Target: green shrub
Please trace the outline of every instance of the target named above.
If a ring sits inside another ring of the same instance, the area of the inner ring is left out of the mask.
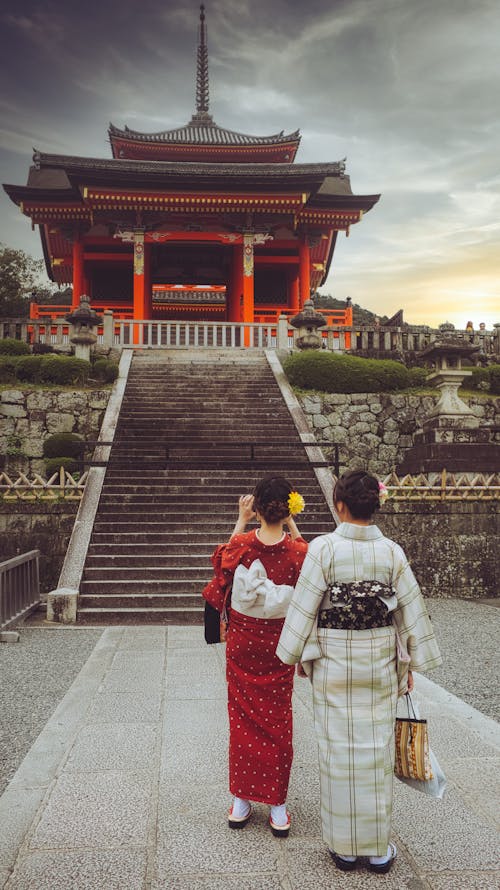
[[[462,384],[464,388],[478,390],[490,388],[490,376],[488,368],[480,367],[474,367],[472,370],[472,376],[465,378]]]
[[[16,378],[16,372],[18,357],[6,355],[0,355],[0,383],[8,383],[15,382]]]
[[[87,381],[90,370],[90,362],[70,356],[61,356],[54,354],[41,356],[40,381],[48,383],[53,383],[65,385],[76,384],[83,384]]]
[[[409,384],[408,384],[410,388],[420,388],[432,385],[427,381],[428,369],[416,366],[415,367],[408,369],[409,377]]]
[[[70,432],[62,432],[51,435],[43,441],[43,456],[46,458],[52,458],[59,459],[60,457],[73,458],[78,458],[82,453],[84,441],[81,436]]]
[[[39,382],[40,378],[41,356],[37,355],[28,355],[17,358],[16,369],[17,380],[26,381],[35,383]]]
[[[94,362],[92,370],[92,375],[95,379],[107,382],[113,382],[117,379],[118,373],[118,364],[109,359],[99,358]]]
[[[45,465],[47,478],[50,478],[54,473],[58,473],[62,465],[71,475],[79,470],[79,463],[74,458],[66,457],[54,457],[45,461]]]
[[[54,353],[54,348],[50,344],[39,342],[34,342],[32,348],[32,353],[37,355],[41,355],[45,354]]]
[[[368,392],[391,391],[408,388],[412,383],[412,378],[408,369],[400,363],[390,360],[364,359],[355,356],[313,351],[307,351],[290,356],[284,363],[284,369],[290,382],[297,387],[335,393]]]
[[[500,394],[500,364],[496,364],[485,367],[475,367],[472,371],[472,377],[467,378],[464,382],[463,386],[468,389],[483,390],[496,394]]]
[[[490,392],[495,395],[500,394],[500,365],[493,365],[489,367],[490,385]]]
[[[26,355],[30,353],[30,347],[26,342],[13,338],[7,338],[0,340],[0,355]]]

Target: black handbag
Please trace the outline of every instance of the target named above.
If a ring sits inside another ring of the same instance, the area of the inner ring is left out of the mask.
[[[205,643],[210,644],[221,642],[221,631],[220,633],[221,615],[208,601],[205,601],[204,616],[204,631]]]

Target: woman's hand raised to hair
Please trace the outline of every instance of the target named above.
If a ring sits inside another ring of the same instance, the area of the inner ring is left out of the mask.
[[[253,509],[254,496],[250,494],[240,496],[238,503],[238,519],[231,535],[231,538],[238,534],[244,533],[248,522],[256,515]]]
[[[253,508],[254,500],[254,496],[250,494],[240,496],[239,501],[239,519],[244,521],[245,525],[253,518],[255,517],[255,513]]]

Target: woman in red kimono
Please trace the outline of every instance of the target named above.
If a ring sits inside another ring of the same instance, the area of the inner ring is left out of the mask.
[[[307,549],[307,543],[300,535],[292,516],[303,509],[303,499],[282,476],[266,477],[256,485],[253,495],[240,496],[238,520],[229,542],[218,547],[211,558],[220,590],[232,585],[229,626],[227,633],[227,668],[229,727],[229,767],[230,791],[234,797],[228,820],[230,828],[243,828],[251,818],[251,800],[270,805],[270,826],[274,836],[287,837],[290,827],[290,816],[285,806],[293,754],[292,741],[292,696],[294,669],[282,663],[274,654],[287,610]],[[246,524],[255,516],[261,527],[245,533]]]

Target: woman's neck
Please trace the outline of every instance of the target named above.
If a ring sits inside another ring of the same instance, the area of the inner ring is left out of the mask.
[[[260,527],[257,531],[257,535],[261,543],[269,546],[278,543],[282,540],[284,535],[283,524],[282,522],[270,524],[261,519]]]

